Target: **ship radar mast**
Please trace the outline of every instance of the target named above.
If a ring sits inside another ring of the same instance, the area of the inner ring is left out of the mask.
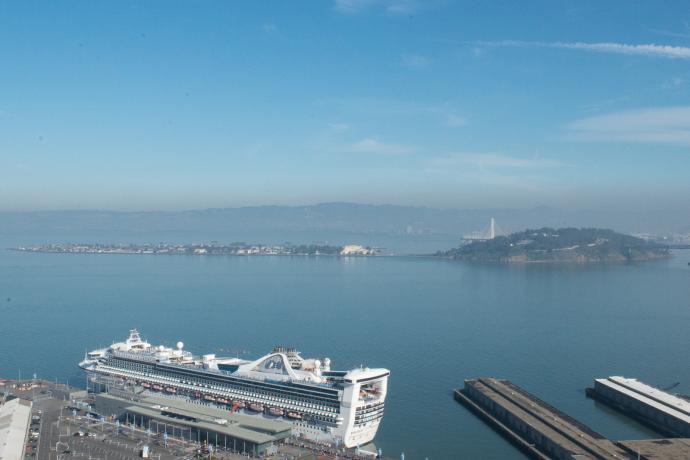
[[[141,339],[140,334],[136,328],[131,330],[130,329],[129,334],[128,341],[133,342],[141,342]]]

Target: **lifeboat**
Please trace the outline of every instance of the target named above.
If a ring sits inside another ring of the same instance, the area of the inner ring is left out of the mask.
[[[171,387],[166,387],[165,390],[165,392],[173,394],[177,393],[177,390],[175,388]]]
[[[269,413],[274,416],[279,417],[283,416],[284,414],[284,410],[280,408],[276,407],[270,407],[269,409]]]
[[[149,388],[152,386],[147,382],[143,382],[142,385],[145,388]]]
[[[161,391],[162,389],[162,387],[160,385],[154,384],[152,387],[153,390],[157,391]]]
[[[242,409],[246,407],[246,405],[243,401],[239,400],[237,400],[233,402],[233,406],[234,406],[238,409]]]
[[[228,400],[224,398],[220,397],[216,398],[216,400],[217,404],[222,404],[226,405],[228,404]]]
[[[291,411],[287,413],[287,417],[294,420],[300,420],[303,418],[301,414],[297,412],[295,412]]]
[[[206,394],[205,396],[204,394],[204,399],[208,401],[215,402],[216,400],[216,398],[212,395]]]
[[[252,403],[249,405],[249,409],[255,412],[262,412],[264,411],[264,407],[262,404],[258,403]]]

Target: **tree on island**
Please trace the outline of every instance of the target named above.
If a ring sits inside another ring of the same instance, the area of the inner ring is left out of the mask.
[[[473,241],[447,251],[439,251],[436,256],[462,260],[481,262],[589,262],[645,260],[670,256],[668,248],[630,235],[621,234],[609,229],[587,228],[564,228],[556,229],[545,227],[538,229],[530,229],[503,236],[499,236],[489,240]]]

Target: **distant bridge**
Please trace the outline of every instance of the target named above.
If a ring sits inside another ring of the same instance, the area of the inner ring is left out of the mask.
[[[463,240],[470,241],[482,241],[491,240],[498,236],[504,236],[505,232],[496,224],[495,218],[491,217],[488,227],[480,231],[474,232],[467,234],[463,235]]]

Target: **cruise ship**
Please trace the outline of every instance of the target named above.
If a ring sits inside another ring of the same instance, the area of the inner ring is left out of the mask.
[[[185,350],[183,342],[178,342],[175,347],[153,346],[142,338],[138,330],[131,330],[127,339],[105,348],[88,352],[79,366],[87,373],[87,379],[94,391],[107,391],[115,385],[125,386],[141,393],[156,393],[197,403],[211,405],[256,416],[278,418],[291,422],[293,435],[311,440],[332,442],[347,447],[361,446],[373,440],[383,416],[389,370],[380,368],[372,369],[363,367],[345,371],[331,370],[330,359],[305,359],[293,348],[276,347],[269,353],[254,361],[236,358],[223,358],[208,354],[198,357]]]

